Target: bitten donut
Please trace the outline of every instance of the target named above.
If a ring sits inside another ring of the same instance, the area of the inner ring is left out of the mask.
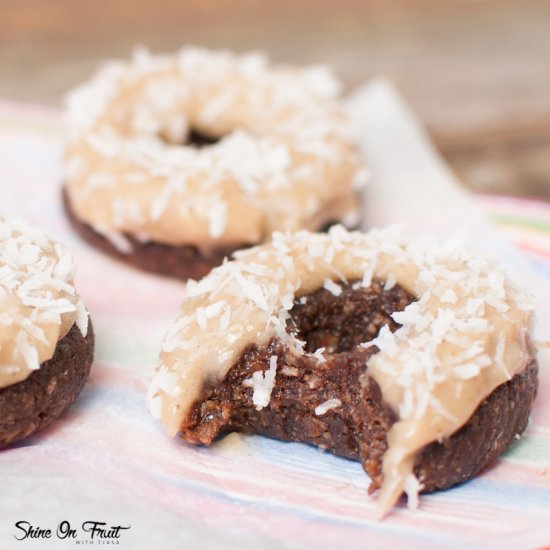
[[[2,326],[0,333],[0,448],[18,441],[47,426],[60,416],[78,396],[88,377],[93,355],[94,336],[87,312],[75,289],[73,282],[74,265],[70,254],[58,243],[51,240],[39,230],[31,227],[18,218],[0,218],[0,322]]]
[[[470,478],[492,462],[525,428],[538,383],[537,364],[529,341],[533,307],[527,297],[492,262],[469,252],[455,239],[443,244],[411,240],[395,229],[375,230],[365,234],[334,226],[327,235],[304,232],[274,235],[271,243],[236,253],[236,259],[216,268],[199,282],[189,283],[180,315],[170,327],[163,344],[160,362],[149,392],[151,410],[172,437],[179,433],[188,442],[209,445],[218,434],[234,430],[311,443],[340,455],[360,460],[372,480],[371,491],[380,488],[379,513],[387,512],[404,491],[413,504],[419,492],[445,488]]]
[[[243,55],[186,47],[174,56],[153,56],[140,49],[129,63],[111,63],[99,71],[91,80],[68,95],[64,204],[71,220],[80,233],[98,247],[144,269],[186,278],[202,276],[234,250],[263,242],[276,230],[319,229],[337,221],[353,227],[358,221],[357,191],[365,182],[366,172],[338,101],[339,83],[322,66],[300,69],[287,66],[271,66],[263,55],[255,53]]]

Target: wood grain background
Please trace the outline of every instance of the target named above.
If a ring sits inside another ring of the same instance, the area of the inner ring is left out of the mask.
[[[186,0],[0,0],[0,94],[9,98],[59,104],[65,91],[88,75],[104,57],[127,57],[134,45],[143,43],[156,52],[174,50],[189,43],[240,50],[264,49],[276,60],[300,63],[323,62],[331,65],[350,88],[374,75],[390,76],[418,113],[442,151],[466,185],[476,190],[495,191],[550,198],[550,2],[541,0],[447,0]]]

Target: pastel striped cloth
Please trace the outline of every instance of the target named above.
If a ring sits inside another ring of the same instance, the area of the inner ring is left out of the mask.
[[[369,483],[360,465],[303,445],[282,443],[264,438],[230,435],[209,449],[194,447],[167,438],[145,407],[145,392],[167,322],[175,315],[184,290],[181,283],[137,272],[91,249],[71,232],[60,207],[62,135],[61,115],[57,110],[0,101],[0,211],[21,215],[71,247],[78,265],[77,285],[91,313],[96,330],[97,350],[91,378],[80,399],[60,421],[41,433],[0,453],[0,548],[68,548],[76,543],[56,538],[55,528],[65,520],[84,542],[89,537],[80,528],[86,520],[131,527],[120,535],[120,548],[393,548],[532,548],[550,545],[550,386],[548,353],[541,353],[542,382],[539,397],[528,432],[492,468],[473,481],[447,491],[421,497],[420,510],[410,512],[402,502],[383,522],[374,520],[375,500],[365,492]],[[451,181],[442,182],[437,192],[420,192],[426,180],[450,178],[440,160],[432,153],[414,119],[387,85],[379,84],[357,93],[350,103],[373,170],[373,182],[367,201],[378,214],[368,214],[375,224],[406,220],[415,231],[439,231],[441,214],[455,191]],[[486,195],[475,199],[465,196],[461,207],[487,213],[497,228],[481,229],[489,248],[527,280],[536,280],[538,305],[548,307],[550,292],[550,204]],[[21,520],[54,532],[51,539],[17,541],[15,523]],[[414,179],[417,193],[401,211],[396,196],[403,194],[404,174]],[[456,229],[452,216],[446,216],[446,229]],[[378,120],[384,111],[387,125]],[[400,163],[401,177],[394,169]]]

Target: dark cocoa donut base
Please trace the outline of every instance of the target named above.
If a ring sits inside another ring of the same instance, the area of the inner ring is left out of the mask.
[[[94,342],[93,328],[90,321],[87,336],[83,337],[75,323],[70,330],[58,343],[53,357],[41,364],[40,368],[32,373],[23,381],[0,389],[0,448],[27,437],[37,431],[47,427],[63,413],[77,398],[84,386],[88,377],[93,358]]]
[[[491,465],[514,440],[522,434],[527,426],[532,405],[537,393],[538,385],[538,364],[533,358],[525,369],[516,375],[509,381],[499,386],[481,403],[465,425],[448,439],[440,443],[435,442],[427,446],[418,457],[415,466],[415,473],[427,492],[446,488],[474,477],[478,473]]]
[[[296,301],[287,328],[306,341],[306,351],[311,352],[321,346],[331,352],[321,364],[309,355],[298,356],[276,338],[262,349],[252,346],[247,349],[222,381],[212,381],[203,388],[203,395],[194,405],[189,419],[181,428],[181,437],[191,443],[209,445],[218,435],[232,431],[260,434],[282,440],[313,444],[335,454],[360,461],[371,479],[371,493],[382,484],[382,459],[387,448],[386,435],[397,417],[383,401],[379,386],[367,373],[366,360],[378,351],[376,347],[362,348],[356,344],[373,338],[385,323],[394,331],[398,326],[390,317],[391,313],[402,309],[415,298],[399,287],[384,292],[381,281],[375,281],[370,288],[354,290],[352,285],[346,285],[339,298],[322,289],[309,296],[305,304]],[[417,457],[415,472],[425,492],[446,488],[471,478],[492,463],[526,426],[538,383],[538,369],[536,361],[532,360],[523,371],[494,391],[480,405],[465,425],[445,441],[428,445]],[[272,355],[277,356],[277,373],[269,404],[258,412],[252,401],[253,389],[243,383],[256,371],[267,371]],[[315,407],[332,398],[338,398],[342,404],[320,416],[315,414]]]
[[[194,245],[173,246],[153,241],[143,242],[128,234],[123,235],[132,246],[132,251],[128,253],[121,252],[107,239],[77,217],[71,205],[67,192],[63,188],[62,195],[63,204],[67,216],[72,226],[81,237],[95,247],[105,253],[137,268],[149,272],[185,280],[190,278],[197,279],[203,277],[215,267],[221,265],[224,259],[237,250],[253,246],[249,243],[239,243],[216,247],[205,251]],[[321,226],[320,231],[326,231],[339,221],[330,221]]]
[[[219,265],[236,250],[250,245],[242,243],[213,248],[206,252],[193,245],[173,246],[153,241],[141,242],[129,234],[124,235],[132,247],[132,252],[124,253],[115,247],[111,242],[88,225],[82,222],[75,214],[65,189],[62,192],[64,209],[71,224],[76,231],[82,238],[101,251],[126,263],[145,271],[181,279],[199,278],[205,275],[214,267]]]

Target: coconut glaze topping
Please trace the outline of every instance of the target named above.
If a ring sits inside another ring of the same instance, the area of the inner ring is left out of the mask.
[[[397,229],[372,230],[368,233],[350,232],[337,225],[326,234],[304,232],[276,233],[269,244],[238,252],[235,259],[220,266],[199,282],[189,282],[180,314],[169,328],[164,341],[159,365],[149,393],[151,412],[162,422],[169,435],[176,435],[207,380],[222,380],[247,347],[253,343],[262,348],[275,336],[298,354],[303,353],[303,343],[286,331],[286,322],[295,299],[323,287],[337,291],[338,283],[357,279],[367,288],[374,277],[385,280],[388,287],[398,284],[419,299],[392,316],[401,326],[393,333],[384,326],[375,339],[360,345],[378,347],[380,351],[369,359],[367,375],[373,377],[380,386],[384,400],[395,410],[398,420],[388,432],[388,447],[383,464],[384,481],[379,501],[381,511],[387,511],[405,490],[413,502],[420,487],[412,471],[414,458],[426,444],[447,438],[464,424],[482,401],[497,387],[525,368],[531,358],[529,335],[532,319],[532,305],[527,295],[513,284],[492,261],[468,251],[458,239],[441,244],[410,239]]]
[[[124,252],[130,243],[122,238],[125,232],[145,241],[154,240],[174,245],[193,243],[205,247],[227,243],[258,243],[276,230],[317,229],[327,221],[340,220],[353,225],[357,220],[356,192],[365,182],[366,172],[350,134],[346,119],[337,101],[339,84],[323,66],[298,69],[286,66],[271,67],[263,54],[255,53],[242,55],[196,48],[184,48],[174,56],[153,56],[143,49],[136,52],[130,63],[114,62],[105,66],[88,82],[69,94],[67,104],[68,139],[65,163],[65,179],[71,206],[80,219],[108,238]],[[221,138],[216,144],[200,148],[184,145],[191,129],[209,136]]]
[[[58,243],[50,239],[41,231],[30,226],[18,218],[0,216],[0,389],[25,379],[45,361],[52,357],[58,342],[76,322],[82,334],[86,335],[88,324],[88,315],[73,285],[74,265],[70,253]]]

